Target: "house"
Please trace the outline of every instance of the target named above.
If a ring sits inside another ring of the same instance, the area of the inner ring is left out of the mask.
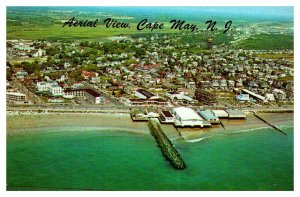
[[[17,71],[15,74],[16,78],[20,79],[24,79],[28,74],[26,71],[22,70],[21,71]]]
[[[97,77],[98,75],[99,74],[95,72],[91,72],[84,70],[82,72],[82,76],[83,76],[85,80],[90,80],[94,77]]]
[[[211,83],[211,87],[215,89],[218,89],[220,86],[219,81],[215,80]]]
[[[34,50],[32,56],[35,57],[41,57],[45,55],[46,55],[46,50],[40,49],[39,49],[35,51]]]
[[[206,89],[211,87],[211,85],[210,81],[200,81],[200,85],[202,89],[203,88]]]
[[[250,97],[249,94],[244,94],[240,93],[239,95],[236,95],[236,100],[239,101],[245,102],[246,101],[250,101]]]
[[[196,87],[196,83],[195,82],[190,80],[186,80],[185,83],[185,87],[189,89],[195,89]]]
[[[84,84],[80,82],[75,82],[72,86],[71,84],[71,88],[74,89],[80,89],[84,88]]]
[[[193,109],[185,107],[184,107],[173,108],[172,112],[174,115],[174,126],[179,127],[203,127],[203,120]]]
[[[283,91],[279,89],[274,89],[272,92],[274,95],[276,99],[276,100],[281,101],[286,100],[286,93]]]
[[[39,92],[44,92],[48,91],[48,87],[46,82],[42,81],[41,82],[37,82],[36,87]]]
[[[54,96],[63,96],[63,90],[59,85],[55,84],[53,86],[52,84],[49,88],[50,93]]]

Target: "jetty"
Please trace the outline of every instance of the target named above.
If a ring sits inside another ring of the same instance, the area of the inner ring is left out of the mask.
[[[159,119],[153,118],[151,118],[148,122],[148,126],[152,135],[153,135],[156,141],[162,152],[162,153],[165,157],[175,169],[181,170],[186,168],[186,166],[183,160],[177,151],[174,147],[172,143],[164,133],[162,129],[158,120]]]
[[[276,126],[270,123],[261,117],[256,113],[253,113],[253,115],[262,121],[276,130],[285,135],[287,135],[287,133],[286,133]]]
[[[225,130],[225,127],[222,121],[220,121],[220,123],[223,129]]]

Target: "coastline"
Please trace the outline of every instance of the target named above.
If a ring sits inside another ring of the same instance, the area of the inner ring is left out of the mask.
[[[45,131],[58,130],[76,130],[85,131],[89,129],[102,130],[116,130],[130,132],[138,134],[150,135],[150,132],[146,122],[133,122],[129,114],[119,113],[112,114],[92,113],[87,114],[77,113],[15,113],[7,112],[7,135],[9,136],[17,134],[25,135],[25,134],[37,132],[45,130]],[[246,132],[252,130],[257,130],[261,128],[268,128],[269,126],[259,120],[251,114],[247,114],[247,120],[236,120],[222,119],[225,129],[220,125],[215,125],[211,128],[185,128],[176,129],[172,124],[162,124],[162,127],[167,136],[172,140],[181,137],[187,142],[196,142],[211,137],[211,135],[228,134]],[[280,126],[293,126],[294,113],[283,113],[279,114],[269,113],[260,113],[260,115],[271,123]]]
[[[61,113],[36,113],[32,114],[26,113],[18,114],[8,113],[6,122],[7,124],[7,135],[22,134],[30,133],[34,132],[38,132],[42,130],[67,130],[71,129],[84,131],[88,129],[104,130],[106,129],[113,130],[117,130],[135,133],[142,134],[150,134],[147,126],[145,122],[132,122],[130,116],[131,115],[119,114],[89,114],[67,113],[59,114]]]

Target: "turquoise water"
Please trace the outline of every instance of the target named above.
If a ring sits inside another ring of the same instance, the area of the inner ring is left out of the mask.
[[[180,143],[175,145],[188,167],[182,171],[174,170],[163,157],[152,136],[116,131],[103,131],[91,130],[83,132],[69,131],[45,132],[30,134],[23,136],[12,136],[7,138],[7,190],[14,190],[293,190],[293,128],[286,128],[287,137],[271,129],[265,129],[244,133],[214,137],[195,143]]]

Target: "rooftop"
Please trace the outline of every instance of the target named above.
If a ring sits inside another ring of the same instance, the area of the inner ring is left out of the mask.
[[[235,116],[245,116],[245,113],[243,111],[237,110],[227,109],[226,111],[229,115],[230,116],[234,115]]]
[[[173,117],[173,116],[170,111],[162,111],[162,114],[166,117]]]
[[[140,92],[138,93],[142,94],[149,99],[150,98],[156,95],[154,95],[154,94],[146,90],[142,89],[138,89],[137,92]]]
[[[208,119],[217,119],[217,117],[213,114],[211,110],[203,110],[205,111],[200,111],[198,112],[203,118]]]
[[[203,120],[193,109],[185,107],[178,107],[173,109],[178,116],[183,120]]]

